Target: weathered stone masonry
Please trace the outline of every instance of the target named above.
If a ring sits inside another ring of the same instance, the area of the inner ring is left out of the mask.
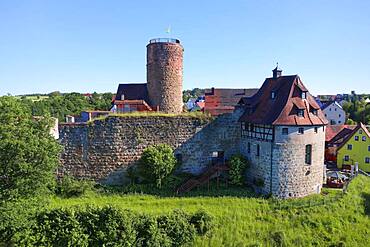
[[[209,163],[213,152],[221,151],[225,152],[225,157],[228,158],[239,151],[240,134],[238,120],[239,114],[225,114],[213,121],[195,118],[182,117],[109,117],[104,120],[97,120],[89,124],[66,124],[60,126],[60,141],[64,148],[61,158],[61,165],[57,175],[62,176],[67,173],[79,178],[88,178],[103,181],[109,183],[121,183],[125,180],[123,175],[126,168],[136,162],[145,148],[153,144],[166,143],[172,146],[177,154],[181,154],[182,163],[181,170],[195,174],[200,173]]]

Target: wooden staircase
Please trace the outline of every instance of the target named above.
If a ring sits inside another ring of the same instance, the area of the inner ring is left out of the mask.
[[[211,179],[217,177],[219,177],[223,171],[228,171],[229,167],[225,164],[216,164],[208,167],[202,174],[197,177],[193,178],[191,178],[186,181],[176,189],[176,193],[179,194],[191,191],[194,187],[200,186],[206,183]]]

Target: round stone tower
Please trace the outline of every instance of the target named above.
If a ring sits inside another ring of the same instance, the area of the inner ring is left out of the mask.
[[[182,94],[183,66],[183,48],[178,39],[159,38],[150,40],[147,46],[147,85],[150,102],[152,106],[159,107],[159,111],[167,113],[181,113],[183,105]]]

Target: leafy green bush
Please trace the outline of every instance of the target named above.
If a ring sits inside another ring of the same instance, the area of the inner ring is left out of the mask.
[[[204,210],[199,210],[193,214],[190,219],[190,223],[194,226],[196,230],[199,235],[204,235],[211,231],[214,226],[214,224],[213,217]]]
[[[171,214],[159,216],[157,220],[159,228],[163,230],[169,237],[171,240],[171,246],[181,246],[188,242],[192,242],[196,235],[196,231],[194,226],[190,222],[190,215],[186,214],[183,210],[176,210]]]
[[[76,214],[77,221],[79,222],[85,234],[89,236],[88,240],[89,246],[133,246],[136,238],[136,232],[134,228],[133,221],[135,215],[130,211],[120,211],[115,208],[108,206],[101,208],[94,208],[90,207],[83,211],[78,211]]]
[[[69,209],[56,209],[52,210],[43,212],[36,217],[37,224],[35,227],[33,234],[35,239],[32,245],[37,246],[88,246],[88,241],[89,235],[85,233],[78,220],[76,219],[74,211]]]
[[[58,181],[56,189],[56,194],[62,197],[68,198],[71,197],[76,197],[84,195],[89,192],[93,191],[94,189],[95,182],[88,180],[78,180],[70,176],[65,176],[59,181]]]
[[[145,149],[139,161],[138,165],[138,169],[139,173],[144,180],[148,182],[154,183],[158,188],[161,188],[164,180],[167,176],[171,174],[177,164],[177,160],[174,156],[172,148],[166,144],[160,144],[158,145],[149,146],[149,147]]]
[[[248,165],[248,163],[246,159],[241,155],[234,155],[230,160],[229,162],[230,166],[229,174],[230,178],[230,183],[236,185],[242,185],[244,182],[244,173]]]
[[[171,246],[171,240],[164,230],[165,229],[158,228],[158,224],[156,218],[148,215],[140,215],[135,221],[135,228],[137,232],[137,237],[135,242],[135,246],[149,247],[151,246],[162,247]]]
[[[199,235],[204,234],[210,230],[211,219],[206,212],[199,212],[193,215],[185,213],[184,211],[176,210],[171,213],[158,216],[144,215],[127,210],[122,211],[110,206],[101,208],[89,207],[83,209],[78,207],[67,209],[60,208],[51,210],[40,211],[32,220],[34,223],[32,227],[24,229],[18,233],[16,241],[11,242],[15,245],[24,246],[159,246],[182,246],[193,242],[198,232]]]

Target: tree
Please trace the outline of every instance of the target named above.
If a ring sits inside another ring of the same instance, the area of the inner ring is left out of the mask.
[[[230,180],[231,184],[240,185],[242,185],[244,182],[244,173],[247,167],[248,163],[246,159],[243,156],[239,155],[234,155],[230,160],[230,168],[229,172]]]
[[[162,185],[162,183],[165,178],[172,173],[177,163],[177,161],[174,156],[172,148],[166,144],[160,144],[158,145],[149,146],[149,147],[145,149],[139,161],[138,166],[138,170],[140,175],[145,181],[149,182],[153,182],[159,189]]]
[[[25,223],[21,216],[24,211],[34,205],[35,198],[40,198],[52,191],[55,183],[55,170],[59,162],[59,156],[60,146],[52,137],[49,133],[52,122],[47,118],[33,118],[29,108],[23,105],[21,101],[9,96],[4,96],[0,98],[0,218],[2,219],[0,225],[0,242],[4,237],[11,238],[18,230],[16,224],[20,222]],[[32,201],[29,205],[25,200]]]

